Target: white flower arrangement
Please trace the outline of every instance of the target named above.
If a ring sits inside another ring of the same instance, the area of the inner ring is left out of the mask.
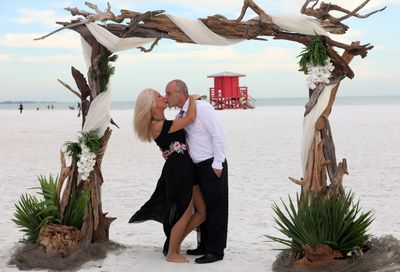
[[[77,160],[77,164],[79,176],[80,180],[87,180],[94,169],[96,162],[96,158],[98,153],[100,149],[101,139],[95,131],[89,132],[82,132],[82,136],[78,137],[78,142],[68,142],[64,144],[62,148],[62,152],[73,158]]]
[[[308,88],[314,90],[316,87],[318,83],[328,84],[331,74],[335,67],[333,65],[330,61],[331,60],[327,59],[324,66],[312,66],[311,64],[307,64],[307,72],[308,76],[307,79],[307,83],[306,83]]]
[[[95,157],[96,159],[96,154],[90,151],[90,150],[87,146],[82,143],[80,146],[82,151],[81,156],[80,154],[80,159],[77,163],[78,169],[78,173],[82,174],[81,175],[81,179],[83,180],[87,180],[90,174],[94,169],[94,166],[96,162]]]

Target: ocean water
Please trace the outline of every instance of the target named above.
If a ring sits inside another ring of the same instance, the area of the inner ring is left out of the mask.
[[[361,96],[357,97],[337,97],[334,105],[400,105],[400,96]],[[298,97],[296,98],[258,98],[255,103],[256,107],[275,106],[301,106],[307,104],[307,98],[303,97]],[[51,110],[51,106],[53,105],[54,110],[77,110],[77,102],[23,102],[24,110]],[[121,110],[133,110],[134,106],[134,101],[112,101],[112,109]],[[0,110],[18,110],[19,102],[0,102]]]

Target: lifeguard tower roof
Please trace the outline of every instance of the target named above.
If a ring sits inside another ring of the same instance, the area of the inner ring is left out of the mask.
[[[220,77],[245,77],[245,74],[234,73],[232,72],[225,71],[223,72],[211,75],[206,76],[209,78]]]

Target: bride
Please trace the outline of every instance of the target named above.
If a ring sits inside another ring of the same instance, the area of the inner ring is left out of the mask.
[[[164,97],[158,92],[152,89],[145,89],[139,95],[136,100],[134,120],[134,130],[139,139],[150,142],[154,140],[163,151],[168,150],[169,155],[166,160],[155,190],[150,198],[131,218],[129,223],[137,223],[149,220],[154,220],[163,224],[163,228],[167,237],[164,246],[163,252],[168,262],[179,262],[183,263],[189,261],[180,253],[180,246],[185,237],[205,220],[205,203],[200,191],[194,189],[194,175],[193,177],[194,166],[187,150],[184,127],[194,122],[196,115],[196,105],[195,100],[200,96],[196,95],[190,96],[188,112],[185,117],[172,120],[166,120],[164,114],[167,104]],[[195,211],[193,214],[193,201],[195,204]]]

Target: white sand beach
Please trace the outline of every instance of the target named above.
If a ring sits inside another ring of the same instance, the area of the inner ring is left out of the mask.
[[[226,110],[218,113],[223,121],[226,135],[230,193],[228,244],[223,261],[205,265],[194,264],[194,257],[189,256],[190,264],[175,264],[166,262],[161,252],[164,239],[161,224],[154,222],[128,224],[129,218],[150,196],[154,189],[164,161],[155,143],[142,143],[134,137],[131,125],[133,110],[112,110],[111,115],[120,128],[114,128],[103,163],[104,184],[102,189],[103,209],[117,219],[110,227],[110,239],[126,246],[125,250],[110,253],[105,260],[86,263],[79,271],[230,271],[269,271],[281,245],[269,242],[265,235],[281,235],[274,227],[272,204],[299,192],[299,186],[290,182],[288,177],[301,178],[300,146],[302,132],[303,106],[283,106],[279,107],[259,107],[253,110]],[[398,208],[400,195],[400,105],[344,105],[334,107],[330,119],[338,162],[345,157],[348,163],[349,175],[344,177],[345,188],[354,192],[364,210],[374,209],[375,219],[370,228],[370,234],[377,236],[391,234],[400,240],[400,213]],[[60,169],[59,150],[64,142],[76,140],[82,119],[76,117],[77,112],[68,110],[42,111],[26,110],[21,114],[16,110],[0,110],[0,174],[0,226],[0,271],[19,271],[16,267],[7,265],[10,255],[23,235],[11,220],[15,204],[22,193],[35,193],[30,188],[38,186],[37,175],[58,174]],[[183,242],[183,250],[196,246],[194,233]],[[173,112],[169,110],[168,115],[173,116]]]

